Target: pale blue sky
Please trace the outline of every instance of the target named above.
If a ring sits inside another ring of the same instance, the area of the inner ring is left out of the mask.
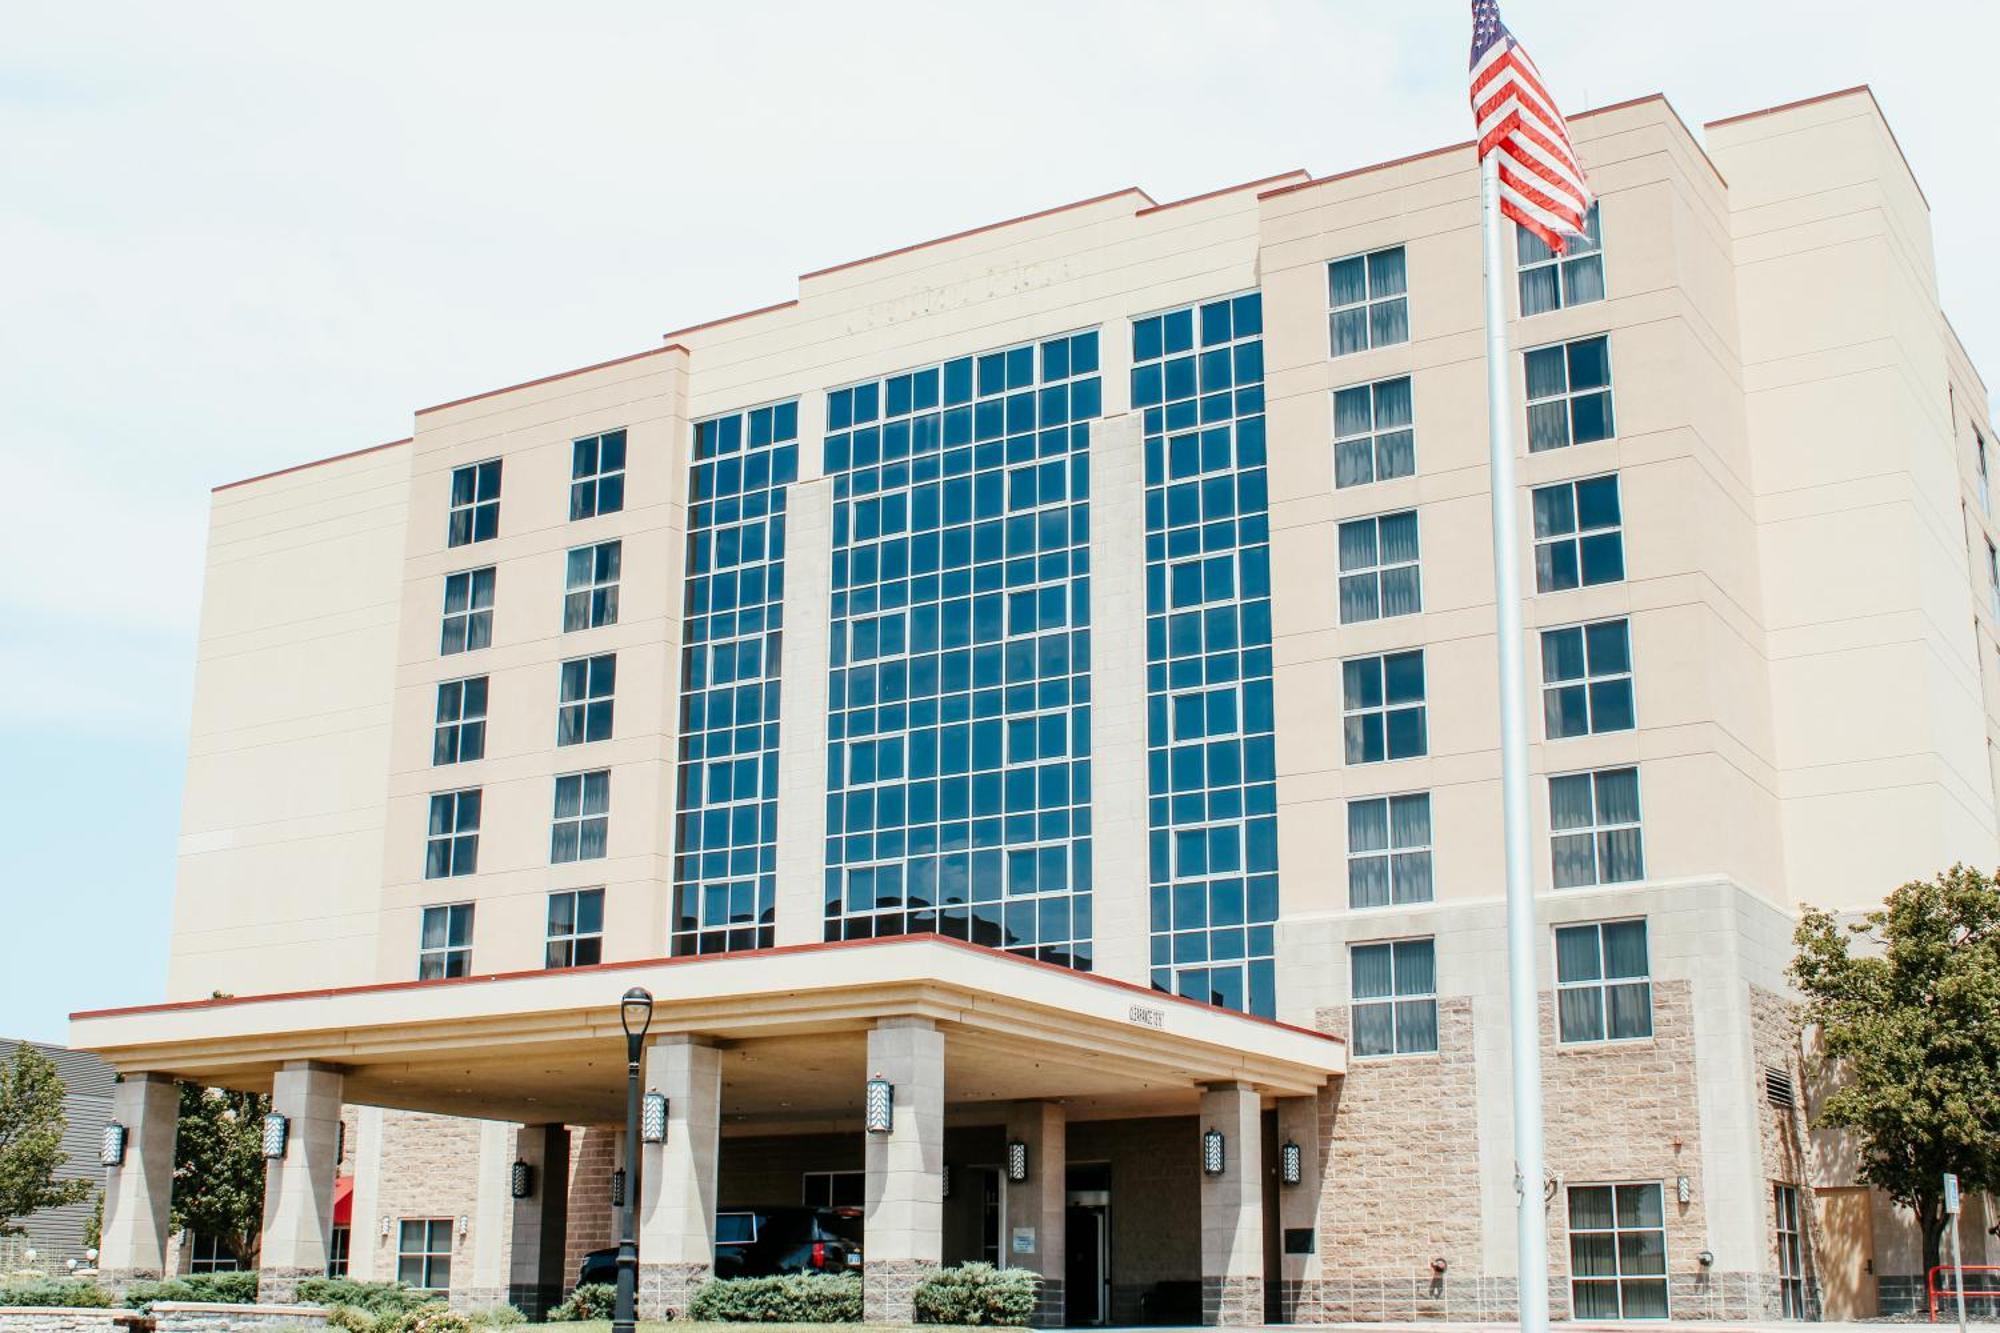
[[[1012,0],[1008,3],[164,4],[10,5],[0,55],[0,901],[16,933],[0,951],[0,1034],[62,1040],[70,1009],[158,998],[162,987],[208,488],[215,483],[406,435],[414,407],[655,345],[662,330],[792,296],[798,272],[1134,183],[1163,200],[1296,167],[1328,173],[1466,137],[1464,1]],[[1940,270],[1953,320],[1990,373],[2000,362],[2000,190],[1989,82],[2000,9],[1984,0],[1921,0],[1890,9],[1857,0],[1687,0],[1659,4],[1507,0],[1505,13],[1570,109],[1664,90],[1690,124],[1867,81],[1877,90],[1936,212]]]

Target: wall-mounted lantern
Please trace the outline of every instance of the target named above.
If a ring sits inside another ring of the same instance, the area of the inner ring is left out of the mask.
[[[288,1118],[281,1113],[271,1112],[264,1116],[262,1124],[261,1149],[262,1156],[268,1160],[279,1160],[285,1157],[288,1141]]]
[[[642,1141],[648,1144],[663,1144],[667,1141],[669,1101],[663,1093],[652,1091],[645,1094],[642,1105],[641,1132]]]
[[[114,1120],[106,1123],[103,1128],[100,1141],[100,1164],[106,1166],[122,1166],[125,1159],[128,1133],[125,1125]]]
[[[1299,1185],[1302,1180],[1302,1150],[1296,1142],[1288,1140],[1280,1147],[1280,1174],[1282,1183],[1288,1186]]]
[[[893,1131],[894,1086],[878,1073],[867,1081],[865,1101],[865,1128],[868,1133],[887,1134]]]
[[[1029,1160],[1027,1143],[1017,1139],[1009,1141],[1006,1146],[1006,1167],[1008,1180],[1015,1183],[1024,1182],[1028,1177]]]
[[[1219,1129],[1210,1128],[1202,1135],[1202,1147],[1201,1164],[1204,1174],[1219,1175],[1224,1172],[1226,1163],[1225,1146],[1225,1137]]]
[[[517,1159],[510,1169],[510,1196],[515,1199],[527,1199],[533,1195],[533,1166],[525,1160]]]

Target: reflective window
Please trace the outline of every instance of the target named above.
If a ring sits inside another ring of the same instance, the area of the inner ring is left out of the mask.
[[[433,879],[476,874],[482,799],[481,789],[473,788],[453,792],[435,793],[430,796],[426,850],[425,879]]]
[[[1644,875],[1639,786],[1636,768],[1628,767],[1549,777],[1553,882],[1556,888],[1580,887],[1640,880]]]
[[[440,649],[441,656],[486,648],[491,643],[493,607],[496,572],[493,566],[447,575],[445,583]]]
[[[622,542],[611,541],[571,549],[567,554],[563,616],[564,633],[617,623]]]
[[[1653,1032],[1647,926],[1643,919],[1560,927],[1556,929],[1558,1039],[1568,1044],[1648,1038]]]
[[[1275,1014],[1274,930],[1279,900],[1272,689],[1270,558],[1261,295],[1253,292],[1139,319],[1133,325],[1132,405],[1142,412],[1145,456],[1151,981],[1156,989],[1266,1016]]]
[[[450,1288],[453,1247],[451,1218],[434,1219],[403,1219],[400,1223],[397,1259],[397,1280],[405,1286],[425,1291],[448,1292]]]
[[[1350,907],[1358,909],[1429,901],[1433,899],[1431,805],[1428,792],[1348,801],[1348,879]]]
[[[770,947],[774,933],[779,724],[788,487],[798,478],[798,413],[795,399],[697,422],[691,472],[679,730],[678,791],[671,948],[675,955]]]
[[[572,447],[572,479],[570,497],[570,517],[572,521],[620,511],[623,506],[626,456],[626,432],[621,429],[575,440]]]
[[[551,842],[551,863],[562,863],[601,858],[607,855],[610,770],[561,775],[555,779]]]
[[[439,683],[437,690],[434,727],[433,766],[439,766],[483,758],[487,710],[488,677],[478,676]]]
[[[1341,489],[1414,474],[1414,443],[1411,377],[1403,376],[1333,392],[1335,486]]]
[[[1426,687],[1423,649],[1350,659],[1343,665],[1343,713],[1345,757],[1348,764],[1373,763],[1421,756],[1427,753]]]
[[[1616,474],[1536,488],[1532,493],[1537,593],[1549,593],[1623,580],[1625,574],[1619,482]]]
[[[1525,357],[1529,450],[1537,452],[1608,439],[1615,434],[1613,415],[1608,337],[1599,336],[1527,351]]]
[[[1342,522],[1338,527],[1339,609],[1341,623],[1347,624],[1418,613],[1421,609],[1418,522],[1415,510]]]
[[[468,975],[474,906],[470,902],[424,907],[421,920],[419,979],[425,980]]]
[[[1569,237],[1565,250],[1560,256],[1526,228],[1516,228],[1520,313],[1523,318],[1569,306],[1602,300],[1605,294],[1599,205],[1593,203],[1586,215],[1584,237]]]
[[[548,898],[545,967],[550,969],[593,965],[602,961],[603,906],[603,888],[552,892]]]
[[[1622,618],[1541,631],[1545,736],[1550,740],[1632,729],[1635,725],[1634,694],[1628,620]]]
[[[557,739],[558,746],[567,746],[609,739],[613,733],[616,654],[603,655],[569,660],[561,663]]]
[[[1352,1051],[1357,1058],[1434,1053],[1439,1049],[1434,940],[1425,938],[1350,946]]]
[[[455,469],[452,473],[447,545],[453,547],[490,539],[497,535],[502,463],[495,459]]]
[[[830,392],[824,461],[834,486],[824,935],[829,941],[934,930],[1058,964],[1089,969],[1092,925],[1089,423],[1101,414],[1098,333],[1083,332],[953,360]]]
[[[1667,1264],[1662,1185],[1658,1183],[1572,1186],[1567,1191],[1573,1317],[1578,1320],[1631,1319],[1664,1319],[1668,1317]]]
[[[1405,250],[1399,246],[1333,261],[1328,266],[1331,356],[1336,356],[1410,341]]]

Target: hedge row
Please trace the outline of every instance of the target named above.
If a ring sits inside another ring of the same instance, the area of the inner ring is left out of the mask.
[[[710,1280],[698,1290],[686,1313],[693,1320],[744,1323],[853,1323],[862,1321],[862,1284],[858,1272],[833,1275],[802,1274],[778,1277]],[[1025,1269],[998,1269],[986,1263],[970,1263],[936,1272],[919,1283],[913,1295],[917,1322],[933,1324],[1023,1326],[1032,1318],[1040,1283],[1039,1276]]]

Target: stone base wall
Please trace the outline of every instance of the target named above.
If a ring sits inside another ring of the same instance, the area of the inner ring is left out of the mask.
[[[697,1263],[641,1263],[638,1268],[637,1313],[642,1320],[666,1320],[685,1316],[694,1294],[712,1276],[710,1266]]]
[[[1066,1323],[1065,1287],[1063,1278],[1044,1276],[1038,1287],[1035,1311],[1030,1320],[1031,1326],[1043,1328],[1062,1328]]]
[[[163,1276],[162,1271],[149,1269],[120,1269],[106,1268],[98,1271],[97,1284],[112,1294],[114,1300],[122,1299],[124,1291],[134,1283],[160,1281]]]
[[[0,1307],[0,1333],[125,1333],[135,1325],[144,1325],[146,1319],[135,1311],[97,1308],[42,1307]]]
[[[299,1284],[307,1280],[326,1276],[323,1268],[288,1268],[267,1267],[259,1269],[257,1293],[259,1305],[287,1306],[295,1303]]]
[[[1237,1327],[1262,1326],[1265,1321],[1264,1315],[1263,1278],[1251,1276],[1217,1277],[1205,1276],[1202,1280],[1202,1323],[1208,1326]]]
[[[155,1322],[155,1333],[267,1333],[270,1329],[325,1328],[327,1310],[322,1306],[273,1303],[247,1305],[159,1302],[153,1305],[151,1313]]]
[[[914,1291],[923,1280],[938,1269],[939,1265],[923,1260],[878,1260],[868,1259],[863,1266],[863,1320],[870,1323],[914,1323]]]

